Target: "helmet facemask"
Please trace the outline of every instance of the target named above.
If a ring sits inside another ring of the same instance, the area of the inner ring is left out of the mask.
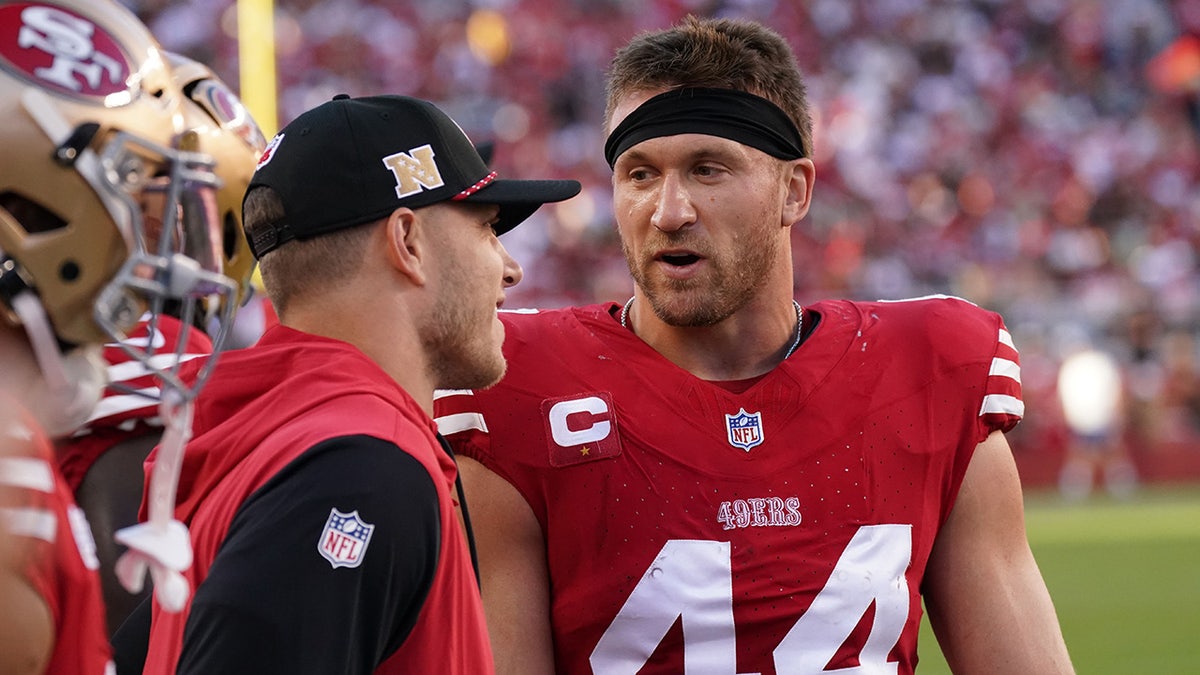
[[[131,357],[157,373],[170,386],[191,399],[207,380],[216,359],[208,359],[194,380],[186,382],[179,378],[180,355],[187,351],[189,329],[203,325],[217,352],[228,342],[236,309],[237,283],[223,273],[221,218],[215,196],[221,185],[210,156],[190,150],[164,148],[121,131],[100,155],[104,188],[131,208],[134,249],[111,281],[96,298],[94,320]],[[165,314],[176,315],[182,325],[176,345],[158,344],[158,319]],[[135,322],[140,318],[147,320],[149,337],[144,343],[126,339],[131,319]],[[181,146],[192,144],[191,134],[183,135]],[[146,176],[146,168],[159,167],[156,175]],[[210,314],[208,307],[220,310]]]
[[[186,148],[192,140],[189,134],[178,135],[174,148],[161,145],[124,130],[111,131],[102,138],[88,138],[99,129],[86,123],[72,129],[44,92],[29,88],[22,99],[26,109],[46,135],[56,142],[56,160],[64,170],[74,170],[96,194],[124,240],[128,253],[108,282],[101,287],[92,304],[91,318],[102,334],[187,400],[194,397],[209,375],[216,359],[208,359],[196,378],[185,381],[179,377],[180,357],[186,350],[188,332],[213,297],[226,299],[211,304],[225,310],[208,323],[215,352],[221,348],[229,336],[236,304],[228,300],[237,294],[237,284],[222,274],[221,225],[214,198],[221,185],[210,156]],[[165,345],[154,339],[158,318],[165,313],[177,313],[184,327],[176,345]],[[142,319],[147,320],[151,340],[128,340],[128,332]]]
[[[148,521],[119,531],[115,538],[130,548],[117,564],[118,576],[130,591],[139,589],[148,569],[154,579],[156,599],[170,612],[184,607],[190,589],[181,573],[192,563],[187,527],[174,518],[175,493],[184,446],[191,434],[192,403],[217,359],[206,358],[196,377],[181,377],[181,363],[193,324],[206,327],[216,353],[227,343],[242,283],[221,274],[238,242],[225,236],[234,192],[240,220],[240,175],[248,181],[256,159],[252,151],[228,163],[210,148],[210,124],[197,124],[196,102],[184,88],[195,78],[172,68],[157,42],[136,16],[116,2],[91,0],[30,0],[0,5],[0,115],[0,144],[6,160],[0,163],[0,321],[23,327],[52,399],[30,408],[40,416],[90,409],[104,386],[95,352],[105,341],[116,344],[139,366],[160,379],[162,386],[134,393],[157,399],[164,428],[147,491]],[[176,345],[165,345],[157,324],[166,313],[179,315],[182,332]],[[47,429],[57,433],[82,422],[63,418]],[[145,340],[128,337],[141,320],[149,329]]]

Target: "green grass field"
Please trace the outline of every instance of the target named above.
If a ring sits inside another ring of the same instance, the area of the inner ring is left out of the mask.
[[[1126,503],[1098,497],[1079,505],[1066,505],[1054,494],[1027,494],[1027,522],[1030,542],[1054,601],[1073,662],[1079,675],[1188,674],[1199,672],[1200,654],[1200,486],[1147,490]],[[925,621],[920,640],[919,675],[933,675],[950,672]]]

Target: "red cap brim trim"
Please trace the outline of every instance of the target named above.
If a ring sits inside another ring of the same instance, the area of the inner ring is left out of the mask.
[[[468,187],[453,197],[452,200],[462,200],[472,195],[493,182],[497,177],[497,172],[493,171],[486,176],[474,184]]]

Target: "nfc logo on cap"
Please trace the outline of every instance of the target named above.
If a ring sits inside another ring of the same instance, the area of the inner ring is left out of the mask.
[[[413,149],[406,153],[401,152],[382,158],[383,163],[392,171],[396,181],[396,196],[401,199],[418,193],[425,189],[433,189],[444,186],[444,182],[434,158],[435,155],[431,146],[427,144]]]

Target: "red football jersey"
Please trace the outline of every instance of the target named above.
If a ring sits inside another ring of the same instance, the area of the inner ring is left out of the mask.
[[[54,623],[54,643],[45,675],[98,675],[115,672],[112,664],[94,540],[83,512],[75,503],[68,487],[54,466],[49,443],[15,401],[0,395],[0,443],[4,443],[5,453],[0,459],[0,488],[6,492],[6,502],[14,505],[0,509],[0,514],[10,535],[24,539],[23,548],[25,576],[48,606]]]
[[[1018,356],[999,316],[956,298],[938,297],[894,303],[820,302],[807,310],[821,322],[796,353],[741,394],[699,379],[667,361],[616,321],[617,304],[531,313],[504,313],[508,375],[494,388],[475,392],[443,392],[436,405],[440,428],[461,454],[475,458],[512,483],[528,501],[546,533],[557,670],[574,673],[754,673],[887,672],[911,673],[916,664],[922,578],[934,539],[951,508],[974,448],[995,429],[1008,430],[1021,416]]]
[[[129,393],[112,387],[106,388],[101,400],[87,422],[68,439],[61,440],[57,446],[59,468],[73,492],[77,492],[87,473],[100,456],[120,442],[148,434],[162,434],[162,424],[158,411],[159,381],[146,368],[114,343],[104,348],[103,356],[108,365],[107,376],[109,382],[122,384],[147,395]],[[158,354],[153,358],[156,367],[166,367],[176,360],[175,350],[183,325],[170,315],[160,315],[154,336],[149,336],[149,324],[144,319],[129,335],[129,342],[137,349],[153,348]],[[207,356],[212,353],[212,342],[206,334],[195,328],[186,333],[184,353],[179,358],[180,363]]]

